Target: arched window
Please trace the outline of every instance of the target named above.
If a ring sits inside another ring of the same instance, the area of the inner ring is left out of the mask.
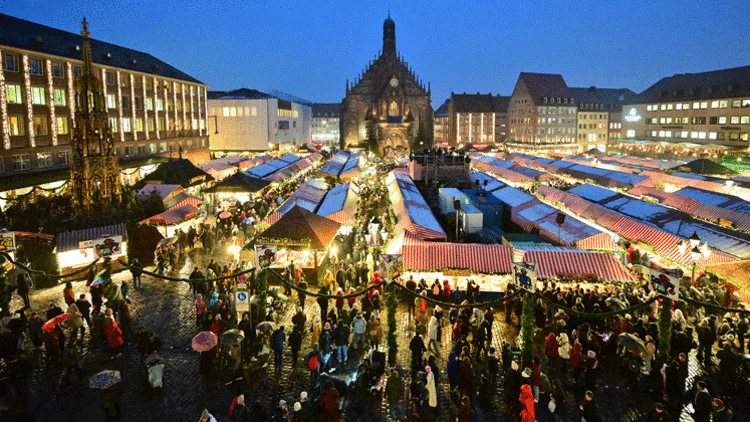
[[[396,116],[400,115],[399,110],[399,108],[397,103],[395,100],[390,103],[388,113],[389,116]]]

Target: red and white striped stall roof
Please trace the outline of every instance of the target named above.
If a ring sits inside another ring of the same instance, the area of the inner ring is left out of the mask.
[[[623,282],[632,283],[637,282],[620,261],[610,254],[604,253],[573,251],[563,251],[529,251],[524,254],[523,260],[527,262],[537,262],[537,277],[552,280],[562,278],[586,278],[593,275],[600,280],[611,282]]]
[[[106,226],[58,233],[56,241],[57,249],[57,253],[60,253],[79,249],[79,243],[83,241],[93,240],[101,238],[105,236],[123,236],[123,241],[127,241],[127,232],[125,223]]]
[[[503,245],[493,244],[463,244],[440,242],[428,242],[407,231],[404,235],[402,250],[405,268],[416,271],[441,271],[446,268],[469,269],[478,273],[510,273],[512,269],[512,248]]]

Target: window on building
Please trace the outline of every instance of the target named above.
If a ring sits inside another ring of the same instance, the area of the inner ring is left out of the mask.
[[[3,53],[3,66],[5,71],[12,72],[19,72],[19,56],[15,54]]]
[[[22,136],[25,134],[24,125],[24,119],[22,115],[9,115],[9,124],[10,136]]]
[[[108,93],[107,96],[107,108],[112,109],[116,109],[117,107],[116,99],[116,95],[113,93]]]
[[[706,132],[699,132],[698,134],[698,138],[701,139],[706,139]]]
[[[156,98],[156,110],[159,111],[163,111],[164,107],[164,104],[162,99],[160,98]]]
[[[746,132],[740,134],[740,141],[747,142],[748,140],[748,133]]]
[[[32,104],[37,105],[46,105],[46,101],[45,88],[41,87],[32,86],[31,88]]]
[[[43,62],[42,60],[38,58],[34,58],[30,57],[28,60],[29,68],[29,73],[33,75],[43,75]]]
[[[700,108],[703,109],[707,109],[708,107],[708,102],[701,102],[700,104]]]
[[[139,111],[143,109],[143,98],[141,97],[135,97],[134,100],[134,104],[135,110],[137,110]]]
[[[143,119],[141,118],[136,118],[135,123],[135,128],[136,132],[143,132]]]
[[[698,137],[698,133],[697,131],[694,131],[690,132],[690,138],[693,139],[697,139]]]
[[[29,154],[17,154],[13,156],[13,171],[19,171],[28,170],[31,168]]]
[[[138,155],[144,155],[147,153],[147,149],[146,145],[140,145],[137,147],[138,153]]]
[[[727,123],[727,117],[725,116],[719,116],[718,119],[719,124],[723,125]]]
[[[230,116],[232,117],[236,117],[237,115],[237,111],[236,107],[230,107]]]
[[[49,134],[48,129],[48,124],[46,116],[34,116],[33,121],[34,125],[34,129],[35,135],[40,136],[45,136]]]
[[[720,100],[719,103],[719,108],[728,108],[728,100]]]
[[[153,99],[149,97],[150,98],[146,98],[146,110],[149,111],[153,111]]]
[[[692,109],[699,109],[700,107],[700,103],[698,102],[694,102],[692,106]]]
[[[743,99],[742,102],[742,107],[750,107],[750,99]]]
[[[680,137],[684,139],[688,138],[688,133],[687,131],[683,131],[680,133]]]
[[[229,117],[230,115],[230,108],[228,107],[223,107],[222,110],[223,117]]]
[[[119,132],[118,123],[118,118],[110,117],[109,120],[110,127],[112,132],[114,133],[118,133]]]
[[[82,70],[80,66],[73,66],[73,75],[74,79],[76,79],[80,78]]]
[[[107,71],[106,73],[105,71],[106,80],[106,84],[109,85],[115,85],[115,75],[113,71]]]
[[[741,116],[740,119],[740,124],[746,125],[750,123],[750,116]]]
[[[729,136],[729,140],[734,141],[738,141],[739,139],[739,132],[730,132]]]
[[[191,129],[193,130],[197,130],[198,126],[198,124],[197,119],[192,119],[191,124]]]
[[[130,157],[135,155],[135,149],[136,147],[132,145],[129,145],[125,146],[125,157]]]
[[[121,104],[123,109],[130,109],[130,97],[126,96],[122,96],[121,99]]]
[[[714,140],[718,139],[717,138],[717,132],[709,132],[709,139]]]
[[[242,117],[244,112],[242,107],[238,107],[237,110],[237,115],[240,117]]]
[[[69,135],[68,117],[66,116],[56,116],[56,130],[58,135]]]
[[[7,84],[6,87],[6,99],[9,104],[21,104],[23,101],[21,86],[13,84]]]
[[[122,121],[122,126],[123,132],[128,133],[129,133],[132,131],[131,124],[131,119],[129,118],[123,118]]]
[[[666,104],[661,104],[660,106],[660,110],[662,111],[666,110]]]
[[[151,143],[149,146],[149,150],[151,154],[153,154],[157,153],[157,145],[155,143]]]
[[[152,132],[155,131],[155,122],[154,118],[148,118],[147,121],[147,125],[148,131]]]
[[[63,78],[64,76],[63,66],[62,63],[58,62],[52,62],[52,76],[56,78]]]
[[[719,108],[719,100],[715,100],[711,102],[711,108],[714,109]]]
[[[66,104],[66,94],[64,89],[54,89],[54,102],[55,106],[65,106]]]
[[[709,119],[709,124],[714,125],[718,124],[718,116],[710,116]]]
[[[71,152],[69,151],[63,151],[58,153],[58,160],[60,165],[68,165],[70,164],[70,160]]]
[[[671,111],[673,108],[673,104],[669,103],[668,105],[667,103],[667,110]]]
[[[48,152],[44,152],[46,153],[37,153],[37,164],[38,168],[48,168],[53,166],[53,162],[52,153]]]
[[[159,144],[159,152],[166,152],[167,150],[167,143],[165,142],[163,142]]]
[[[740,120],[739,116],[731,116],[730,120],[730,124],[735,125],[740,124]]]
[[[157,120],[157,130],[163,130],[168,129],[165,124],[165,118],[160,118],[158,119]]]

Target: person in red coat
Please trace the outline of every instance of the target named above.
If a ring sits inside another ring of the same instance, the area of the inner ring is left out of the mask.
[[[341,312],[344,306],[344,300],[343,298],[344,294],[343,289],[339,288],[336,294],[338,297],[335,301],[335,306],[337,313],[337,315],[341,316]]]
[[[223,332],[222,322],[221,318],[221,314],[216,314],[216,315],[213,322],[211,323],[210,327],[210,331],[214,333],[217,337],[220,337]]]
[[[519,400],[522,406],[522,410],[520,414],[522,422],[536,422],[535,411],[535,405],[533,395],[531,388],[528,384],[521,385],[521,393],[519,396]]]
[[[350,309],[353,309],[356,303],[357,297],[355,296],[351,296],[346,299]],[[356,294],[356,289],[355,291],[354,287],[350,287],[350,289],[347,295],[351,295]]]
[[[450,301],[451,295],[451,290],[450,283],[448,280],[444,280],[443,283],[442,297],[443,301]]]
[[[118,353],[119,347],[123,345],[122,332],[117,323],[113,318],[109,317],[107,319],[107,324],[105,327],[105,333],[107,337],[107,341],[109,349],[114,353]]]
[[[573,348],[571,354],[570,363],[574,370],[573,379],[574,383],[577,383],[577,380],[584,368],[584,361],[582,351],[582,345],[578,339],[574,343]]]
[[[372,281],[372,285],[376,285],[382,282],[383,281],[381,277],[380,271],[375,271],[373,277]],[[379,286],[379,287],[372,289],[368,293],[371,299],[375,293],[373,292],[378,291],[378,293],[382,293],[382,286]]]
[[[340,419],[340,412],[338,404],[338,399],[340,398],[340,394],[336,389],[331,381],[329,379],[324,386],[324,391],[320,398],[320,405],[323,415],[323,422],[338,422]]]

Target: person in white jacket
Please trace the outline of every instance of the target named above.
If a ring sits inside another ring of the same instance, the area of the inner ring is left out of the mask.
[[[204,409],[201,415],[200,422],[217,422],[216,418],[212,415],[209,413],[207,409]]]
[[[439,323],[437,318],[433,315],[428,326],[428,340],[429,338],[428,347],[429,350],[432,347],[436,355],[439,355],[439,351],[437,343],[438,335],[438,329]]]
[[[430,366],[426,366],[425,371],[427,375],[427,380],[426,387],[428,391],[428,399],[429,405],[434,415],[438,404],[436,388],[435,378]]]

